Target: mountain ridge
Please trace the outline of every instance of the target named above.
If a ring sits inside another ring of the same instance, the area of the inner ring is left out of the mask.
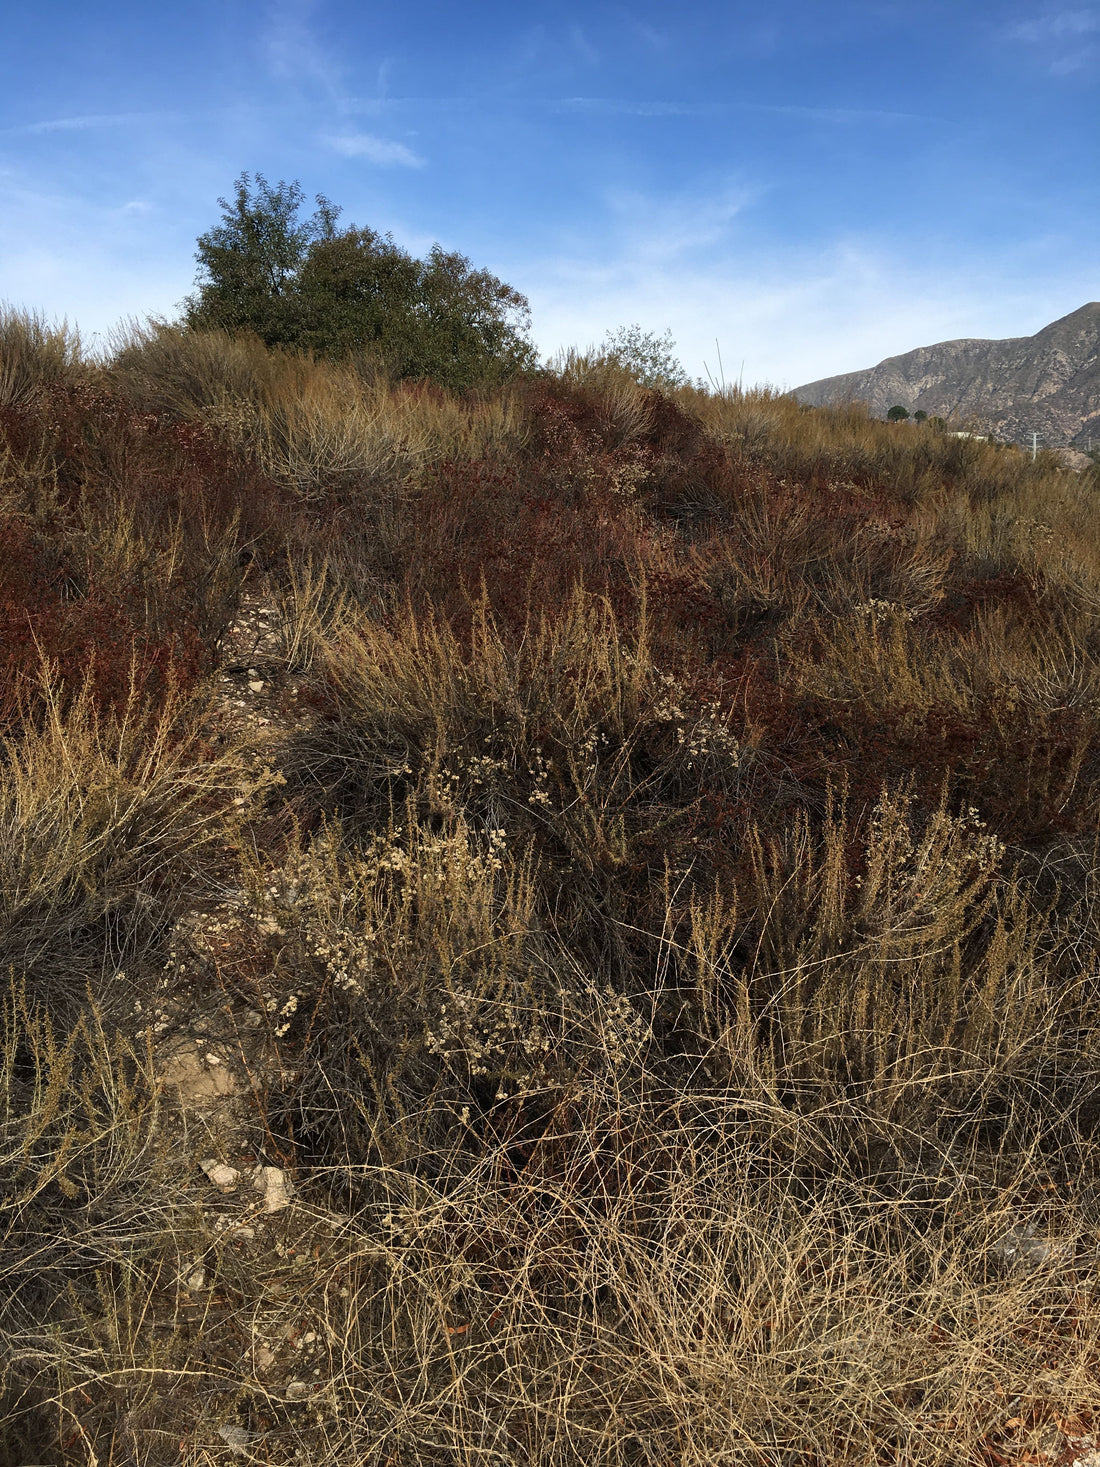
[[[874,367],[817,380],[793,389],[793,395],[806,405],[823,406],[850,400],[865,400],[874,416],[883,416],[894,404],[955,420],[967,420],[996,437],[1027,444],[1035,432],[1044,446],[1090,447],[1100,441],[1100,302],[1092,301],[1031,335],[1001,339],[963,338],[932,344],[884,359]]]

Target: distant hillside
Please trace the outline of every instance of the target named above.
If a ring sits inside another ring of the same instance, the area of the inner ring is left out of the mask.
[[[793,389],[797,400],[810,405],[825,405],[853,399],[866,401],[873,415],[884,416],[893,404],[943,417],[972,419],[999,438],[1024,444],[1035,431],[1044,446],[1100,447],[1100,303],[1092,302],[1030,336],[1000,340],[962,339],[939,343],[884,360],[873,368],[823,379]]]

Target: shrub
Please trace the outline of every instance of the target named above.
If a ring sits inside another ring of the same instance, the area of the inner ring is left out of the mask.
[[[307,349],[335,359],[359,355],[377,363],[393,378],[429,379],[454,388],[501,380],[535,364],[534,352],[525,336],[529,311],[525,297],[484,270],[473,270],[467,258],[435,244],[424,261],[415,260],[386,236],[353,227],[339,234],[334,227],[338,211],[319,195],[317,213],[301,224],[296,217],[304,196],[298,183],[271,186],[258,174],[253,194],[247,172],[238,177],[234,202],[221,201],[224,222],[199,238],[200,284],[187,304],[184,320],[190,328],[256,332],[267,344]]]
[[[196,856],[219,839],[218,812],[248,783],[238,755],[231,750],[214,757],[202,734],[203,699],[183,696],[169,686],[151,707],[136,677],[118,711],[97,712],[89,685],[74,693],[56,683],[56,668],[45,667],[38,716],[20,731],[0,738],[0,970],[25,975],[35,1003],[47,1000],[56,1022],[66,1022],[79,1007],[91,982],[108,1015],[124,1012],[140,970],[193,889]]]
[[[28,402],[39,389],[60,382],[73,380],[84,365],[84,355],[78,332],[67,324],[51,325],[39,314],[2,305],[0,309],[0,408]]]

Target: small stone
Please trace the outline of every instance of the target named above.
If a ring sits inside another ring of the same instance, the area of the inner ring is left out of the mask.
[[[192,1292],[200,1292],[205,1288],[206,1280],[205,1269],[199,1264],[191,1270],[182,1280],[185,1288]]]
[[[278,1211],[290,1205],[291,1184],[284,1171],[280,1168],[269,1166],[257,1166],[252,1173],[252,1183],[255,1188],[265,1194],[265,1212],[272,1213]]]
[[[257,694],[261,692],[266,684],[261,680],[256,681],[250,681],[248,684],[250,691]]]
[[[254,1348],[253,1355],[254,1363],[258,1373],[264,1374],[271,1370],[276,1363],[276,1355],[266,1344],[257,1344]]]
[[[291,1380],[286,1387],[286,1399],[289,1401],[300,1401],[308,1397],[310,1393],[310,1388],[307,1382],[300,1380]]]
[[[226,1190],[234,1190],[240,1177],[239,1171],[213,1158],[208,1158],[200,1161],[200,1167],[211,1182]]]

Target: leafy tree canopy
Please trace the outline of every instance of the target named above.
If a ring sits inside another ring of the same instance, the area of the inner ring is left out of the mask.
[[[629,371],[640,385],[650,388],[667,389],[685,385],[688,380],[681,364],[674,354],[675,343],[668,328],[660,337],[653,331],[644,331],[639,323],[635,323],[607,333],[600,350],[602,356],[618,363]]]
[[[220,198],[222,223],[198,238],[198,290],[184,302],[184,323],[190,327],[255,332],[269,344],[310,350],[333,359],[356,357],[378,364],[393,378],[428,378],[454,388],[501,380],[536,364],[536,353],[527,338],[530,313],[526,297],[485,270],[474,270],[466,257],[434,245],[424,260],[415,259],[389,236],[353,226],[337,232],[338,209],[320,194],[312,217],[299,221],[304,194],[297,181],[271,186],[261,174],[240,174],[232,202]]]
[[[904,406],[896,405],[890,408],[887,413],[887,419],[892,422],[896,422],[908,419],[910,415],[908,410]]]

